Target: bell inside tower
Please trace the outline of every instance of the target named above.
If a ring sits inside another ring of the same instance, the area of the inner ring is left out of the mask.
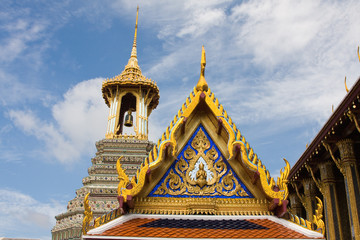
[[[125,121],[124,126],[128,127],[132,127],[133,125],[133,120],[132,111],[134,110],[130,109],[129,109],[126,116],[125,117]]]
[[[116,135],[120,135],[124,134],[124,126],[129,128],[134,126],[133,116],[132,113],[136,112],[136,106],[137,100],[135,96],[131,93],[127,93],[127,94],[123,96],[121,100],[121,104],[118,125]]]

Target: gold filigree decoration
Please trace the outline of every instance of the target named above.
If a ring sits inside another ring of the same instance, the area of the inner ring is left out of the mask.
[[[209,149],[211,145],[209,140],[201,128],[191,143],[191,145],[194,149],[189,146],[184,152],[183,157],[180,157],[174,168],[170,170],[168,175],[163,182],[154,193],[156,195],[164,195],[168,194],[173,196],[177,195],[204,196],[232,196],[249,197],[248,193],[243,188],[240,183],[235,177],[231,169],[229,169],[213,145],[212,149]]]
[[[317,209],[315,211],[315,215],[313,215],[313,222],[316,224],[317,228],[315,231],[319,232],[323,234],[325,233],[325,225],[323,219],[322,221],[323,215],[323,204],[321,200],[316,196],[317,201],[318,201],[317,205]]]
[[[129,179],[127,175],[123,169],[121,165],[120,160],[124,157],[122,156],[117,160],[116,169],[117,169],[119,182],[117,190],[119,197],[121,194],[122,189],[126,188],[127,184],[129,183]]]
[[[273,212],[269,211],[268,207],[269,203],[267,199],[243,198],[213,198],[209,197],[205,198],[186,197],[182,198],[160,197],[138,197],[134,199],[135,208],[129,210],[130,213],[151,214],[162,214],[181,215],[200,214],[223,215],[273,215]]]
[[[93,219],[93,214],[90,207],[88,198],[90,194],[89,192],[85,197],[84,200],[84,215],[82,229],[83,234],[86,234],[89,229],[90,225],[90,223]]]

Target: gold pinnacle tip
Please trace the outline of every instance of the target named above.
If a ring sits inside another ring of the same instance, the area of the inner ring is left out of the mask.
[[[205,74],[206,58],[205,49],[203,45],[202,48],[201,64],[201,68],[200,77],[198,82],[196,86],[196,89],[199,91],[206,91],[208,90],[208,86],[206,81],[205,78]]]

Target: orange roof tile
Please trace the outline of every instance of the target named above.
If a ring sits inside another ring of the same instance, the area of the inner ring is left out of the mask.
[[[291,229],[291,223],[281,218],[290,228],[272,220],[270,215],[269,218],[249,216],[244,216],[240,219],[239,217],[233,219],[229,218],[223,219],[220,215],[218,219],[205,216],[203,220],[198,217],[194,219],[189,219],[188,216],[181,216],[184,218],[174,218],[170,216],[163,217],[158,215],[154,218],[147,218],[143,215],[123,222],[119,224],[101,232],[91,234],[91,230],[87,235],[91,237],[84,236],[84,239],[89,239],[96,235],[98,240],[102,237],[125,237],[158,238],[184,238],[237,239],[265,239],[269,238],[274,239],[322,239],[321,235],[311,235],[303,233],[310,230],[299,231],[296,229]]]

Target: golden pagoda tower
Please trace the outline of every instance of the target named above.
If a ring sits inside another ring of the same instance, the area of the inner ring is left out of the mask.
[[[136,19],[134,39],[130,58],[122,73],[114,78],[107,79],[103,82],[102,87],[103,98],[110,109],[109,112],[108,122],[106,132],[106,138],[130,138],[148,140],[148,119],[151,112],[158,105],[160,96],[159,94],[159,90],[155,82],[143,76],[140,68],[138,64],[137,53],[137,34],[138,14],[139,8],[137,8],[137,14]],[[126,134],[124,127],[133,128],[134,134]],[[135,123],[132,114],[135,113]]]
[[[96,142],[97,151],[95,157],[91,159],[92,165],[88,169],[89,175],[82,179],[83,186],[76,190],[76,197],[68,202],[67,211],[56,216],[56,224],[52,230],[52,239],[60,240],[65,239],[81,239],[81,235],[83,216],[83,204],[85,197],[88,194],[87,202],[93,211],[94,217],[99,217],[107,212],[118,208],[117,193],[117,189],[119,180],[116,166],[117,160],[121,157],[121,163],[127,175],[131,177],[136,174],[143,160],[148,154],[154,144],[148,140],[148,118],[151,112],[157,105],[159,101],[159,90],[155,83],[142,75],[138,62],[136,48],[138,13],[138,8],[137,11],[134,40],[130,58],[123,72],[119,75],[111,79],[107,79],[103,82],[102,91],[105,102],[110,108],[107,127],[104,139]],[[127,130],[133,130],[128,135]]]

